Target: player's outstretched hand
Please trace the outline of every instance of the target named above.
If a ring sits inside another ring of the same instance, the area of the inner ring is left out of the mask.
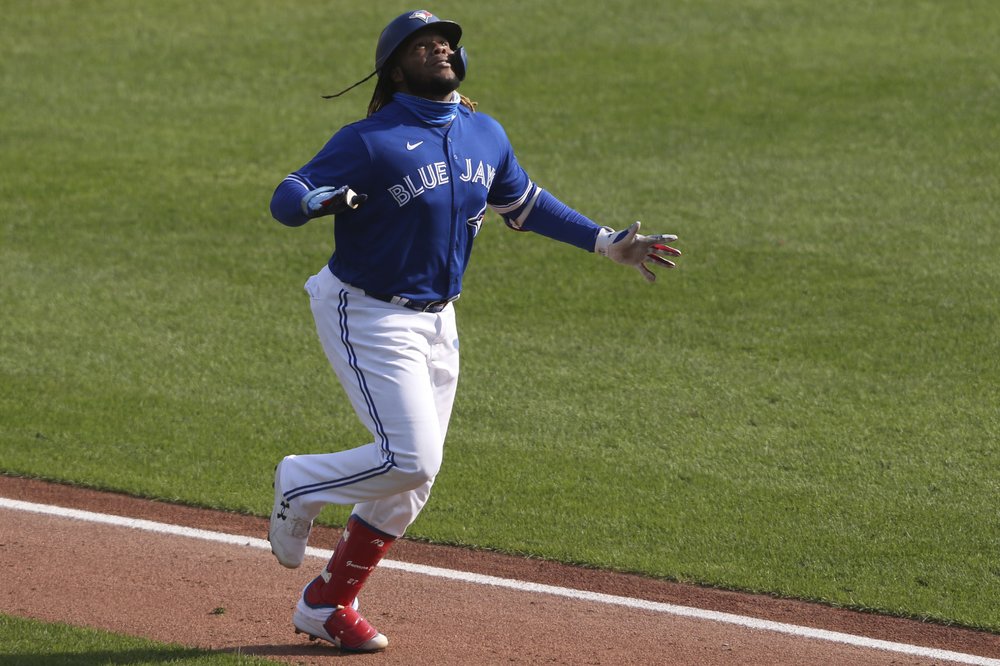
[[[598,237],[595,251],[621,264],[636,268],[648,282],[655,282],[656,276],[646,264],[650,262],[673,269],[677,265],[665,256],[677,257],[682,256],[680,251],[665,244],[677,240],[677,236],[669,234],[662,234],[646,236],[637,233],[642,223],[636,221],[626,230],[619,232],[602,233]]]
[[[321,187],[308,192],[302,199],[302,210],[311,218],[341,213],[349,209],[355,209],[367,200],[367,195],[355,193],[348,185],[337,187]]]

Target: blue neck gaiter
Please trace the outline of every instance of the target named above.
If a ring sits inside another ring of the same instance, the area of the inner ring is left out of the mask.
[[[398,92],[393,95],[393,100],[399,103],[415,115],[422,121],[431,126],[445,126],[456,117],[460,98],[457,93],[453,94],[452,100],[444,102],[435,101]]]

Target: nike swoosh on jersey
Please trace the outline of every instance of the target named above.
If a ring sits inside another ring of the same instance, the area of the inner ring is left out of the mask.
[[[420,141],[412,144],[409,142],[407,142],[406,147],[408,151],[411,151],[415,149],[424,143],[424,141]]]

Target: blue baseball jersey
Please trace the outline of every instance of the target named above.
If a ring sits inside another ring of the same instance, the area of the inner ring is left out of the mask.
[[[600,227],[539,188],[519,165],[505,131],[492,117],[458,105],[456,117],[444,127],[427,124],[399,102],[392,102],[371,116],[340,129],[311,161],[287,177],[277,189],[271,205],[273,215],[285,225],[296,226],[309,220],[297,205],[305,193],[321,186],[346,186],[369,197],[359,208],[336,214],[334,228],[335,249],[328,263],[337,278],[371,293],[400,296],[415,300],[438,300],[458,297],[474,243],[488,206],[497,211],[511,228],[538,232],[592,251]]]

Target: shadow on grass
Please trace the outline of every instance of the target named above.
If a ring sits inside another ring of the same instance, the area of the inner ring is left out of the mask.
[[[204,659],[211,653],[202,650],[164,647],[159,647],[115,650],[104,650],[45,653],[41,654],[8,654],[0,647],[0,666],[67,666],[124,665],[144,663],[152,664],[181,663],[186,659]]]
[[[183,664],[187,660],[198,660],[210,665],[212,656],[230,657],[221,661],[229,663],[240,663],[240,658],[264,660],[275,657],[314,656],[321,655],[326,658],[349,657],[354,653],[345,652],[325,643],[312,643],[291,645],[286,644],[246,646],[239,648],[212,650],[173,647],[83,651],[37,654],[8,654],[0,646],[0,666],[121,666],[137,664]]]

